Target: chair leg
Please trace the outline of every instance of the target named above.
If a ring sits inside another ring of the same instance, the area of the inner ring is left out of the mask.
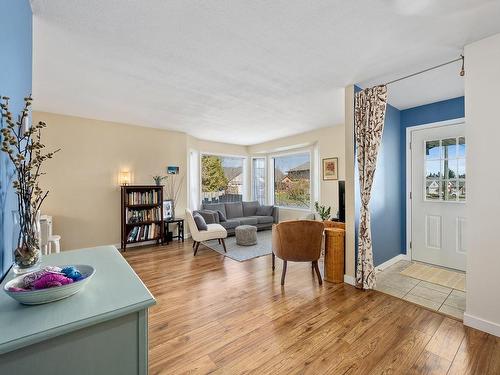
[[[222,243],[224,250],[224,252],[227,252],[226,246],[225,242],[223,238],[220,239],[220,240]]]
[[[287,267],[287,262],[285,259],[283,262],[283,268],[282,272],[281,285],[283,286],[285,282],[285,278]]]
[[[196,245],[194,249],[194,256],[196,256],[200,243],[201,242],[196,242]]]
[[[193,245],[192,243],[193,250],[195,246],[197,242],[198,241],[193,241]]]
[[[218,244],[221,244],[221,239],[219,237],[218,242]]]
[[[272,269],[274,272],[275,268],[275,255],[276,254],[272,253]]]
[[[319,284],[322,285],[322,277],[319,269],[318,262],[317,260],[312,262],[318,278]]]

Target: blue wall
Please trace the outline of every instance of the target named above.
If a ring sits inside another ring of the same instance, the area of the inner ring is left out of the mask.
[[[401,221],[402,225],[401,232],[401,245],[402,253],[406,253],[406,198],[407,194],[406,187],[406,128],[414,126],[455,119],[465,117],[465,101],[463,96],[455,98],[420,106],[407,109],[401,111],[400,158],[401,172],[402,180],[400,198],[401,196]]]
[[[371,213],[371,222],[374,264],[377,266],[398,255],[406,253],[406,150],[405,146],[406,138],[406,128],[413,126],[465,117],[464,97],[460,97],[400,111],[395,107],[388,105],[385,119],[383,136],[378,158],[370,205]],[[356,246],[359,220],[360,199],[359,194],[359,176],[356,164],[355,171]],[[355,92],[361,91],[359,87],[355,86]]]
[[[23,98],[31,93],[32,83],[32,11],[28,0],[0,0],[0,34],[2,40],[0,50],[0,95],[10,97],[10,108],[12,113],[17,115],[24,105]],[[17,201],[11,186],[12,168],[4,153],[0,153],[0,280],[4,273],[10,266],[12,262],[12,252],[13,248],[12,241],[13,230],[12,219],[12,210],[16,209]]]

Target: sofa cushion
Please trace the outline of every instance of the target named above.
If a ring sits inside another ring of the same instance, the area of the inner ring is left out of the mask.
[[[201,231],[206,231],[208,228],[207,224],[205,221],[205,220],[200,214],[196,213],[193,216],[193,218],[197,227],[198,230]]]
[[[240,225],[257,225],[258,223],[258,219],[255,217],[242,217],[238,219],[240,223]]]
[[[256,215],[256,212],[258,208],[260,205],[258,201],[253,201],[249,202],[242,202],[243,210],[243,216],[247,217]]]
[[[223,222],[227,221],[227,219],[225,215],[225,213],[224,213],[220,210],[218,210],[217,213],[218,214],[219,222]]]
[[[225,210],[226,218],[228,219],[239,218],[244,216],[243,213],[243,209],[242,202],[232,202],[228,203],[225,203]]]
[[[273,222],[273,217],[271,216],[253,216],[253,218],[256,218],[258,224],[272,224]]]
[[[216,211],[220,211],[226,216],[227,216],[224,203],[203,203],[203,208],[209,210]]]
[[[233,229],[240,225],[240,221],[236,219],[229,219],[229,220],[222,222],[219,223],[226,229]]]
[[[273,214],[273,212],[274,206],[267,206],[263,205],[263,206],[258,207],[255,214],[257,216],[272,216]]]

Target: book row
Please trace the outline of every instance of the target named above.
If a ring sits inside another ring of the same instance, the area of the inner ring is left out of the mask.
[[[148,221],[157,221],[161,220],[161,207],[156,207],[158,208],[136,210],[138,209],[129,209],[127,208],[125,213],[126,217],[126,224]]]
[[[152,223],[148,225],[134,226],[130,231],[127,237],[127,242],[132,242],[149,240],[153,240],[159,238],[160,234],[160,228],[161,228],[159,224]]]
[[[128,205],[154,204],[158,204],[160,201],[160,192],[158,191],[149,191],[145,192],[129,192],[127,195],[127,199]]]

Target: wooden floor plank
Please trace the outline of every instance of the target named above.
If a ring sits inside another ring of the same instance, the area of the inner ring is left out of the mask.
[[[196,257],[192,255],[191,241],[158,247],[132,248],[123,255],[157,299],[157,305],[150,309],[149,324],[150,374],[238,374],[242,373],[265,374],[448,374],[500,374],[500,339],[465,327],[462,323],[416,305],[376,291],[361,291],[345,284],[318,283],[308,263],[289,263],[285,287],[280,286],[281,262],[272,272],[270,257],[261,257],[245,262],[234,261],[204,247],[200,249]]]

